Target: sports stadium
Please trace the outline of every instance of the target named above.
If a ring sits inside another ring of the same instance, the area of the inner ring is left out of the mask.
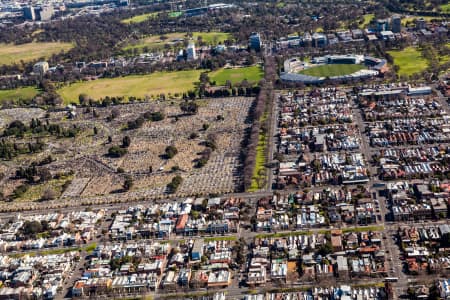
[[[280,77],[282,81],[289,82],[309,84],[318,84],[322,83],[326,80],[338,81],[363,79],[376,76],[387,71],[387,64],[386,60],[362,55],[328,55],[320,57],[315,57],[309,62],[303,61],[297,58],[290,58],[284,62],[284,72]]]

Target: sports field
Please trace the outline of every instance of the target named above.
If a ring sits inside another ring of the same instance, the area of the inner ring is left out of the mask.
[[[12,101],[14,102],[18,100],[30,100],[38,94],[38,90],[34,87],[24,87],[26,88],[21,88],[9,90],[0,90],[0,103],[4,101]]]
[[[21,61],[29,61],[41,58],[47,58],[54,54],[72,49],[74,45],[70,43],[51,42],[45,43],[41,43],[33,42],[20,45],[8,44],[0,44],[0,65],[4,64],[9,65],[7,64],[17,63]]]
[[[163,48],[165,44],[169,44],[175,40],[190,38],[186,33],[178,32],[164,35],[154,35],[143,38],[132,44],[127,45],[123,48],[124,50],[131,49],[141,49],[147,47],[150,49],[159,49]],[[199,37],[208,45],[216,45],[223,42],[228,39],[232,38],[229,33],[219,32],[195,32],[191,35],[194,41],[198,41]]]
[[[415,47],[408,47],[402,50],[388,51],[389,54],[393,57],[395,65],[399,66],[399,75],[411,75],[415,73],[419,73],[427,68],[428,64],[427,60],[423,57],[419,49]]]
[[[194,83],[198,81],[202,70],[191,70],[189,71],[167,72],[160,72],[147,75],[136,75],[109,79],[102,79],[75,83],[64,87],[58,90],[65,103],[78,102],[78,96],[83,93],[94,99],[98,99],[107,96],[123,96],[127,98],[131,96],[143,98],[147,96],[157,95],[162,93],[167,94],[183,93],[194,88]]]
[[[250,82],[256,83],[263,78],[263,72],[261,66],[252,66],[250,67],[239,68],[233,69],[221,69],[210,73],[209,76],[211,81],[215,81],[217,86],[225,85],[228,80],[233,84],[241,82],[245,79]]]
[[[153,12],[149,13],[138,15],[135,16],[130,18],[124,19],[121,22],[125,24],[138,23],[144,22],[145,21],[149,19],[158,15],[158,12]]]
[[[351,74],[362,69],[366,69],[364,65],[354,64],[324,64],[326,65],[321,65],[300,71],[299,74],[301,74],[318,77],[329,77],[346,75]]]

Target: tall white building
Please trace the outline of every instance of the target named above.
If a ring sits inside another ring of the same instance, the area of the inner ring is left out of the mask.
[[[41,76],[42,76],[48,71],[49,67],[49,66],[48,62],[44,61],[43,61],[36,63],[33,67],[33,73],[37,74]]]
[[[196,60],[197,58],[195,44],[193,41],[190,41],[186,50],[187,54],[187,60]]]

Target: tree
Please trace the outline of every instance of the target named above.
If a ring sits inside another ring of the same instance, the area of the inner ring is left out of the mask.
[[[41,168],[38,173],[41,182],[45,182],[50,180],[52,179],[52,175],[50,171],[46,168]]]
[[[12,136],[23,137],[23,134],[27,131],[27,127],[23,122],[19,120],[15,120],[9,124],[7,129],[4,130],[3,135],[6,136]]]
[[[126,148],[122,148],[118,146],[113,146],[108,149],[108,155],[112,157],[120,157],[124,156],[127,152],[127,150]]]
[[[164,113],[159,111],[157,112],[147,112],[143,114],[143,117],[147,120],[152,121],[154,122],[163,120],[165,117]]]
[[[174,157],[178,152],[177,148],[175,146],[169,145],[171,146],[167,146],[165,150],[165,154],[166,158],[170,159]]]
[[[175,193],[183,181],[183,178],[181,176],[177,175],[172,180],[167,186],[168,192],[171,193]]]
[[[56,194],[54,190],[50,188],[46,188],[48,189],[45,189],[41,197],[42,202],[43,201],[54,200],[56,198]]]
[[[122,142],[122,147],[124,148],[128,148],[130,146],[131,142],[131,140],[129,136],[124,136]]]
[[[333,249],[331,243],[327,242],[326,244],[322,245],[319,249],[318,254],[319,254],[323,256],[325,256],[333,252]]]
[[[79,94],[78,98],[80,105],[87,105],[90,99],[88,95],[84,93],[80,93],[82,94]]]
[[[204,72],[200,74],[200,82],[203,84],[208,84],[210,81],[210,79],[207,72]]]
[[[113,119],[117,118],[120,114],[120,112],[117,108],[113,108],[111,111],[111,118]]]
[[[42,224],[38,221],[25,221],[21,229],[21,231],[25,236],[29,236],[34,235],[38,233],[42,232]]]
[[[29,186],[26,184],[25,184],[18,186],[13,192],[13,198],[19,198],[28,190]]]
[[[180,108],[184,113],[194,115],[192,114],[196,114],[198,111],[198,104],[192,101],[185,101],[180,104]]]
[[[125,178],[125,180],[123,186],[124,191],[128,191],[132,188],[134,181],[133,183],[133,178],[130,176],[128,174]]]

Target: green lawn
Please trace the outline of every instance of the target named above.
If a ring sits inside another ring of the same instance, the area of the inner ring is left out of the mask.
[[[72,177],[66,177],[68,178],[57,179],[53,179],[47,182],[34,185],[31,185],[28,189],[20,198],[16,199],[16,201],[37,201],[41,198],[43,194],[46,189],[50,189],[54,191],[55,193],[55,197],[58,198],[62,194],[62,190],[63,186],[66,182],[67,181],[72,179]]]
[[[292,236],[306,235],[310,235],[314,233],[323,234],[327,234],[331,233],[331,230],[327,229],[320,229],[322,230],[310,231],[290,231],[274,233],[264,233],[256,235],[255,238],[280,238]],[[352,227],[342,228],[342,232],[344,233],[353,232],[357,232],[378,231],[376,232],[384,231],[384,226],[380,226],[374,225],[372,226],[364,226]]]
[[[35,87],[24,87],[26,88],[21,88],[9,90],[0,90],[0,103],[4,101],[11,101],[16,102],[19,100],[30,100],[36,96],[39,92]]]
[[[219,241],[236,241],[237,239],[237,237],[235,236],[220,236],[218,237],[210,237],[204,238],[204,242]]]
[[[181,16],[185,13],[181,12],[170,12],[169,15],[169,17],[174,18],[180,17]]]
[[[446,13],[450,13],[450,3],[445,4],[440,6],[442,12]]]
[[[301,74],[319,77],[329,77],[346,75],[351,74],[355,72],[365,68],[363,65],[355,64],[327,64],[325,65],[321,65],[300,71],[299,74]]]
[[[123,96],[126,98],[130,96],[143,98],[147,96],[155,96],[163,93],[167,95],[169,94],[182,93],[194,89],[194,83],[198,81],[199,77],[203,70],[189,70],[191,71],[168,72],[160,72],[147,75],[137,75],[107,79],[102,79],[75,83],[64,87],[58,90],[65,103],[78,102],[78,95],[84,93],[92,98],[97,99],[107,96]]]
[[[258,139],[258,144],[256,148],[255,166],[253,172],[251,185],[248,191],[250,192],[254,192],[262,188],[267,184],[266,179],[267,174],[265,166],[267,159],[266,154],[266,150],[268,142],[268,136],[264,132],[260,132]],[[260,123],[262,124],[266,122],[268,117],[267,111],[260,119]]]
[[[4,64],[7,65],[15,63],[19,63],[21,60],[25,61],[30,61],[42,58],[47,58],[62,51],[66,52],[71,49],[72,49],[74,45],[70,43],[51,42],[45,43],[41,43],[33,42],[29,43],[20,45],[8,44],[0,43],[0,65]]]
[[[414,47],[408,47],[402,50],[387,51],[393,57],[395,65],[399,66],[399,75],[411,75],[423,71],[427,68],[428,64],[427,60],[422,57],[420,50]]]
[[[384,226],[380,225],[381,226],[374,225],[372,226],[363,226],[353,227],[343,228],[342,231],[344,233],[353,232],[357,232],[374,231],[382,231],[384,230]]]
[[[359,26],[360,29],[364,29],[369,25],[371,20],[373,19],[375,15],[373,14],[367,14],[363,15],[363,24],[362,22]]]
[[[68,247],[53,249],[42,250],[19,253],[11,255],[9,256],[16,258],[22,257],[26,255],[31,256],[29,257],[34,257],[38,255],[40,256],[55,255],[60,255],[71,252],[85,251],[89,253],[91,253],[97,246],[98,245],[94,242],[92,243],[87,245],[83,247]]]
[[[250,67],[239,68],[233,69],[222,69],[215,71],[211,72],[209,75],[211,81],[215,81],[217,86],[225,85],[228,79],[234,84],[240,82],[241,82],[245,79],[250,82],[255,83],[262,79],[264,74],[260,66],[252,66]]]
[[[411,16],[409,17],[405,17],[401,19],[402,26],[415,26],[415,23],[417,19],[423,18],[426,22],[430,22],[432,20],[442,20],[442,18],[441,17],[425,16]]]
[[[130,18],[124,19],[121,22],[125,24],[138,23],[144,22],[145,21],[149,19],[158,15],[160,13],[158,12],[152,12],[150,13],[149,13],[138,15],[135,16]]]
[[[188,39],[191,37],[186,33],[179,32],[162,35],[154,35],[143,38],[131,44],[126,45],[123,50],[133,49],[137,49],[141,50],[145,47],[148,47],[150,49],[162,49],[166,44],[170,44],[173,40],[178,39]],[[209,45],[216,45],[222,43],[226,40],[232,39],[232,37],[229,33],[219,32],[194,32],[192,34],[192,38],[196,43],[200,39],[204,42]]]

